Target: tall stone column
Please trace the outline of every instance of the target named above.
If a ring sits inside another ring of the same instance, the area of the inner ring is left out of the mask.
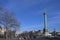
[[[48,32],[47,23],[47,16],[46,18],[47,14],[46,16],[46,11],[44,11],[44,27],[43,32],[43,36],[50,36],[52,35]]]
[[[47,25],[47,16],[46,18],[47,14],[46,16],[46,11],[44,11],[44,26],[43,33],[48,32]]]

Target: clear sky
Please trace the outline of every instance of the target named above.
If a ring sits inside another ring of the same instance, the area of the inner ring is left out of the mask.
[[[25,31],[38,30],[43,30],[44,25],[43,22],[43,18],[44,8],[46,8],[47,18],[47,26],[49,30],[49,31],[53,31],[55,27],[57,31],[60,31],[60,0],[0,0],[0,6],[1,6],[9,10],[10,11],[14,12],[16,14],[16,18],[21,24],[20,32],[21,30],[21,32]]]

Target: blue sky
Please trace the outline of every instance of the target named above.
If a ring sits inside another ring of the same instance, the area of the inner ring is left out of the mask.
[[[44,25],[43,22],[43,18],[44,8],[46,8],[47,18],[47,26],[49,30],[49,31],[53,31],[55,27],[57,31],[60,31],[60,0],[0,0],[0,6],[1,6],[9,10],[10,11],[14,12],[16,14],[16,18],[21,24],[21,28],[19,29],[21,32],[25,31],[38,30],[43,30]]]

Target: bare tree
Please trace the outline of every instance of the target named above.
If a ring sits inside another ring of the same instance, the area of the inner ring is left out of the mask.
[[[12,29],[16,31],[16,29],[20,27],[20,24],[19,23],[14,16],[14,13],[12,12],[10,12],[2,8],[0,8],[0,24],[1,24],[7,29],[11,29],[10,30]],[[9,30],[7,30],[7,31],[8,31]]]

